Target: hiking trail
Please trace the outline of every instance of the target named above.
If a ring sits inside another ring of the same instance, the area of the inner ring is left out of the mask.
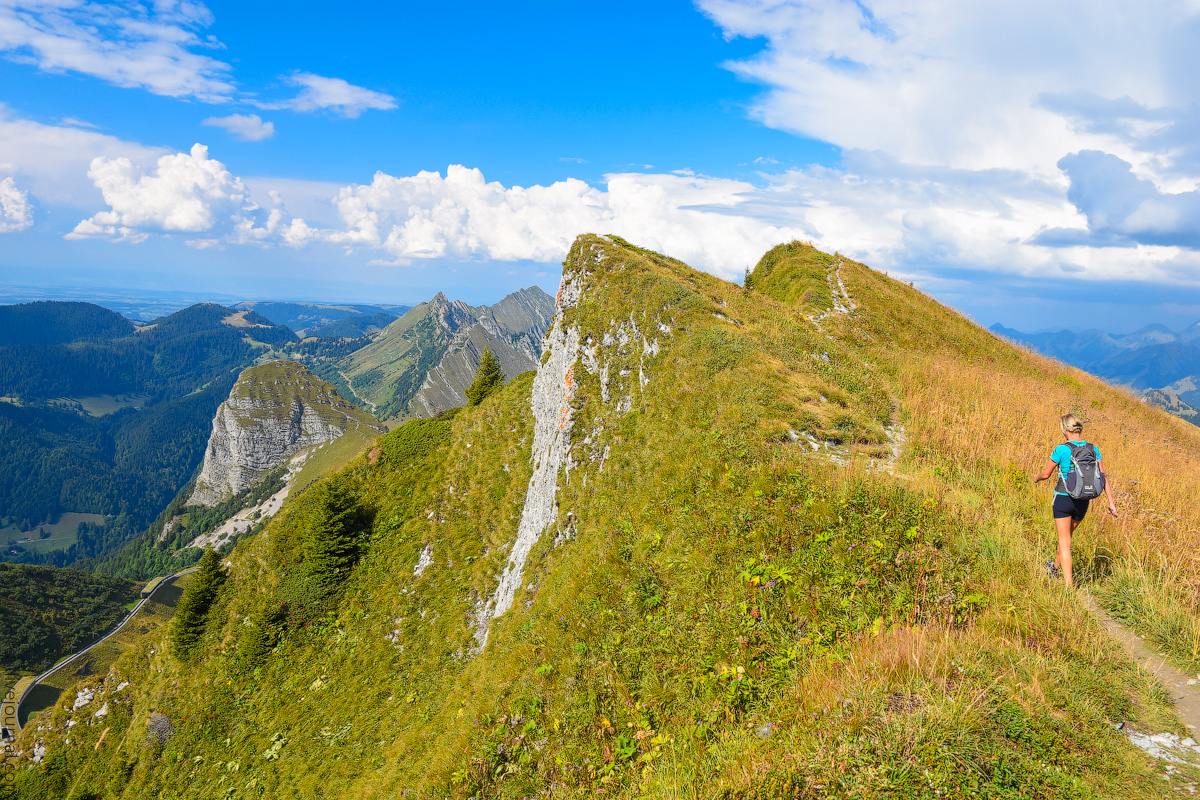
[[[1090,593],[1085,590],[1078,593],[1081,603],[1097,620],[1106,633],[1118,642],[1130,657],[1143,669],[1155,677],[1170,693],[1176,714],[1192,734],[1185,738],[1169,733],[1149,734],[1134,730],[1123,721],[1119,728],[1131,742],[1155,758],[1168,762],[1166,769],[1168,773],[1175,772],[1174,764],[1185,764],[1200,768],[1200,746],[1194,738],[1200,727],[1200,676],[1192,677],[1181,672],[1167,662],[1166,657],[1148,644],[1128,627],[1114,619],[1095,599]],[[1190,791],[1195,792],[1197,787],[1190,785]]]
[[[858,307],[847,291],[841,276],[843,261],[839,258],[826,272],[826,279],[830,294],[832,304],[831,308],[810,318],[814,323],[818,324],[828,316],[840,316],[847,315]]]

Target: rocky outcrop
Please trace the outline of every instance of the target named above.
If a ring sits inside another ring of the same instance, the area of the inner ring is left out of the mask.
[[[441,303],[449,306],[441,317],[446,330],[455,331],[440,360],[428,373],[409,405],[409,415],[431,417],[441,411],[466,404],[465,388],[472,382],[485,348],[490,348],[500,361],[506,380],[526,371],[537,368],[542,349],[542,337],[551,320],[552,300],[537,287],[510,294],[494,305],[472,308],[458,301],[449,305],[440,293],[430,305]]]
[[[502,615],[511,608],[517,590],[521,585],[525,564],[533,547],[544,532],[558,517],[558,474],[564,467],[570,471],[571,434],[573,426],[573,408],[571,404],[575,390],[574,370],[580,355],[580,329],[565,324],[562,312],[578,304],[587,273],[580,270],[564,274],[558,297],[558,312],[545,340],[548,357],[540,365],[532,385],[531,404],[535,422],[532,447],[533,471],[529,481],[515,541],[495,592],[489,600],[480,602],[474,613],[476,652],[480,652],[486,643],[491,620]]]
[[[217,410],[199,478],[187,504],[213,506],[252,486],[266,474],[306,449],[337,439],[354,425],[380,433],[387,432],[373,417],[342,398],[331,385],[318,378],[302,365],[289,361],[275,361],[245,369],[240,376],[229,397]]]

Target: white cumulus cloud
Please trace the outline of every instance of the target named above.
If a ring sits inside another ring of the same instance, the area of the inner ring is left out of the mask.
[[[271,137],[275,134],[274,124],[269,121],[265,121],[256,114],[245,115],[236,113],[223,117],[210,117],[203,120],[202,125],[222,128],[235,138],[245,141],[261,141]]]
[[[1088,145],[1117,145],[1119,138],[1099,129],[1085,130],[1041,101],[1049,93],[1068,96],[1085,93],[1112,98],[1130,97],[1156,105],[1196,95],[1163,69],[1183,66],[1187,55],[1179,51],[1180,25],[1195,21],[1198,9],[1184,1],[1161,0],[1135,6],[1115,0],[1068,0],[1052,3],[1029,1],[948,4],[934,0],[799,0],[701,0],[700,5],[730,36],[765,37],[767,45],[758,56],[728,65],[738,74],[768,88],[753,106],[753,114],[769,124],[849,148],[881,151],[905,162],[966,168],[1031,168],[1050,173],[1061,155]]]
[[[1024,274],[1085,273],[1091,277],[1200,282],[1196,255],[1197,183],[1200,178],[1200,83],[1193,79],[1200,6],[1187,0],[1155,0],[1134,6],[1110,0],[948,4],[931,0],[699,0],[698,5],[730,37],[761,37],[765,44],[757,55],[726,64],[737,75],[764,87],[749,112],[767,125],[831,143],[842,150],[844,161],[833,170],[811,168],[767,178],[779,190],[811,195],[805,205],[789,210],[819,240],[884,267],[919,275],[949,267]]]
[[[137,163],[147,162],[165,153],[165,149],[149,147],[120,139],[114,136],[67,125],[49,125],[18,117],[0,102],[0,163],[10,163],[20,174],[27,191],[42,204],[63,203],[80,208],[93,207],[98,197],[96,189],[86,176],[91,162],[97,156],[130,159]]]
[[[230,65],[205,53],[221,47],[216,40],[201,33],[213,20],[210,11],[201,3],[184,0],[157,0],[149,4],[134,2],[92,2],[88,0],[3,0],[0,4],[0,48],[10,59],[32,64],[47,72],[71,72],[96,77],[122,87],[139,87],[156,94],[174,97],[191,97],[214,103],[228,99],[236,90],[229,79]]]
[[[280,224],[283,212],[277,207],[266,213],[252,201],[243,180],[229,172],[221,162],[210,158],[207,147],[196,143],[189,152],[162,156],[153,171],[148,174],[128,158],[96,157],[87,174],[100,190],[109,209],[79,222],[67,238],[103,237],[132,241],[143,241],[150,233],[174,233],[203,234],[190,241],[198,246],[209,246],[223,240],[242,242],[262,240]]]
[[[0,233],[9,233],[25,230],[33,225],[33,211],[27,192],[18,187],[13,177],[6,177],[0,181]]]
[[[327,110],[348,118],[356,118],[367,110],[391,110],[397,107],[397,100],[390,95],[351,84],[343,79],[318,75],[306,72],[298,72],[285,78],[289,84],[302,88],[297,96],[288,100],[272,103],[259,103],[260,107],[270,109],[286,109],[301,112]]]
[[[335,213],[326,225],[312,225],[287,213],[283,198],[296,195],[304,206],[314,205],[304,185],[255,177],[254,184],[270,198],[268,209],[258,206],[245,183],[198,143],[189,152],[161,156],[152,170],[144,170],[131,158],[96,157],[87,173],[109,208],[79,222],[69,238],[105,238],[136,242],[157,234],[188,234],[188,243],[198,247],[248,243],[302,247],[322,243],[377,252],[391,263],[428,259],[555,262],[561,260],[575,237],[584,232],[616,233],[728,278],[736,278],[772,245],[807,233],[794,210],[779,214],[780,205],[804,203],[780,200],[780,188],[759,189],[746,182],[696,175],[612,174],[603,189],[575,179],[525,187],[488,182],[480,170],[454,165],[443,174],[428,171],[401,177],[377,173],[371,183],[340,187],[326,202]]]
[[[445,258],[481,258],[502,261],[529,260],[547,262],[561,259],[575,236],[585,232],[612,232],[730,278],[738,276],[770,246],[800,234],[802,229],[776,224],[740,212],[739,207],[749,203],[755,187],[743,182],[699,176],[616,174],[607,176],[606,192],[574,178],[544,186],[510,187],[485,180],[481,170],[452,165],[445,174],[425,171],[403,178],[378,172],[370,184],[344,187],[334,199],[345,229],[312,232],[310,236],[332,242],[378,248],[398,259]]]

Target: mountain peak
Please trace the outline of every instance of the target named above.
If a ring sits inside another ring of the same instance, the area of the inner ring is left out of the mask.
[[[216,414],[200,474],[188,504],[212,506],[243,491],[302,451],[338,439],[352,427],[363,428],[381,433],[386,430],[370,415],[343,399],[333,387],[296,361],[276,360],[245,369]]]

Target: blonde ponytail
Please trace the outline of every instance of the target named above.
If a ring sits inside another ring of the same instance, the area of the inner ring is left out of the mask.
[[[1077,416],[1072,413],[1067,413],[1061,417],[1060,424],[1064,433],[1079,434],[1083,433],[1083,422]]]

